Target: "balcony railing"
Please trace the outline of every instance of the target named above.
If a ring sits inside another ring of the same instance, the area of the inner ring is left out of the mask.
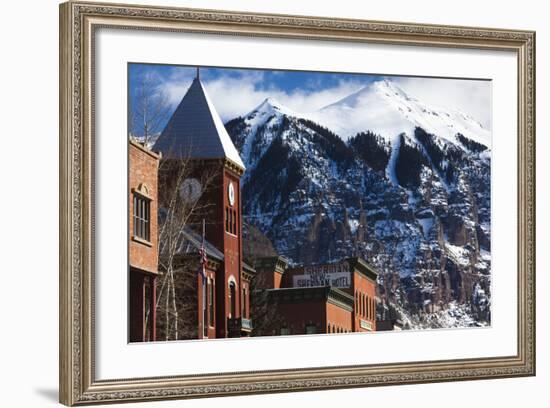
[[[252,330],[253,326],[252,325],[252,320],[250,319],[245,318],[241,318],[241,328],[244,330]]]
[[[253,327],[251,319],[244,318],[238,317],[240,318],[228,318],[228,330],[231,336],[239,336],[242,331],[247,332],[252,331]]]

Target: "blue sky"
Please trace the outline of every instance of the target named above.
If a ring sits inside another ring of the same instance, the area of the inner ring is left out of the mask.
[[[257,106],[267,97],[272,97],[292,110],[299,113],[314,111],[345,97],[365,86],[385,77],[378,75],[269,70],[263,70],[201,67],[200,72],[201,79],[222,119],[226,121],[249,112]],[[458,108],[478,119],[490,129],[490,94],[487,81],[459,80],[401,77],[395,77],[391,79],[413,96],[428,103]],[[149,64],[129,64],[129,93],[132,105],[136,102],[138,91],[145,81],[150,87],[153,94],[169,106],[168,110],[173,111],[187,90],[196,74],[196,67]]]
[[[313,93],[325,89],[335,88],[346,82],[352,82],[365,85],[379,79],[383,78],[382,76],[363,74],[351,74],[297,71],[262,70],[201,67],[200,72],[201,80],[205,83],[222,80],[232,80],[236,81],[256,78],[261,80],[254,81],[254,87],[256,91],[268,91],[276,89],[289,94],[301,91]],[[196,67],[191,67],[167,65],[137,64],[129,64],[130,94],[134,95],[135,85],[146,75],[150,75],[160,84],[164,84],[179,80],[186,82],[196,76]]]

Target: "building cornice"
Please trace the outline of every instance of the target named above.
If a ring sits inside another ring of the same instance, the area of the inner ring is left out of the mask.
[[[348,311],[353,311],[354,299],[351,295],[337,288],[326,286],[320,286],[316,287],[290,288],[268,289],[267,292],[271,300],[281,303],[293,303],[314,302],[325,301]]]
[[[159,160],[163,157],[161,153],[157,153],[151,150],[146,147],[142,143],[129,139],[129,144],[133,146],[157,160]]]
[[[379,274],[377,270],[371,265],[367,263],[364,259],[357,257],[353,258],[348,258],[347,260],[349,263],[351,268],[355,271],[359,273],[376,283],[377,282],[377,278]]]
[[[329,303],[333,304],[346,310],[352,312],[354,308],[354,297],[347,293],[335,287],[331,287],[327,295],[327,299]]]
[[[159,274],[159,271],[157,270],[152,270],[144,269],[141,267],[140,267],[133,265],[130,262],[129,268],[130,266],[130,271],[135,270],[133,271],[139,272],[144,274],[153,275],[155,276]]]
[[[257,273],[255,269],[250,265],[245,262],[243,262],[242,267],[242,271],[241,273],[245,280],[251,281]]]
[[[240,177],[244,174],[245,170],[244,168],[230,159],[228,158],[224,158],[223,163],[224,161],[224,167],[234,173],[239,177]]]
[[[273,256],[271,257],[266,257],[258,259],[258,264],[259,268],[265,268],[269,267],[273,268],[273,271],[282,274],[285,272],[288,266],[288,262],[285,257],[279,256]]]

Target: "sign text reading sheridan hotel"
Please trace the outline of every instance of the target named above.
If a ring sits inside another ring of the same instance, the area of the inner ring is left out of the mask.
[[[330,286],[338,288],[349,288],[351,284],[351,276],[350,267],[348,262],[341,262],[341,263],[304,266],[304,274],[293,276],[293,287],[307,287]]]

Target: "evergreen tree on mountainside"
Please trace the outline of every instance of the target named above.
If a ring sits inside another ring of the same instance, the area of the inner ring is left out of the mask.
[[[457,139],[466,147],[471,151],[476,153],[480,153],[487,150],[487,147],[483,145],[465,137],[465,136],[460,133],[457,134]]]
[[[420,175],[422,166],[428,166],[429,164],[426,158],[422,152],[417,146],[413,146],[408,143],[403,133],[400,137],[400,141],[398,157],[395,170],[400,186],[412,188],[418,188],[420,184]]]
[[[355,105],[361,103],[364,93],[347,99],[333,109],[325,110],[316,118],[296,114],[275,101],[266,101],[251,113],[228,122],[226,126],[247,168],[243,181],[243,217],[269,240],[278,254],[287,257],[291,263],[320,263],[349,256],[362,256],[384,274],[382,292],[402,316],[406,327],[415,328],[456,326],[461,327],[490,324],[490,315],[487,311],[491,292],[491,197],[489,144],[485,145],[486,133],[459,133],[458,129],[469,119],[451,112],[415,109],[420,102],[382,86],[373,118],[365,127],[346,134],[342,130],[348,124],[337,121],[351,120]],[[431,126],[436,120],[453,121],[449,126]],[[389,110],[395,108],[396,112],[380,112],[382,103]],[[327,126],[330,120],[334,121],[335,127]],[[372,103],[362,107],[368,110]]]
[[[341,138],[327,128],[307,119],[299,118],[298,122],[304,125],[315,132],[313,135],[313,141],[321,146],[330,158],[345,166],[349,164],[353,159],[354,155],[352,150],[343,142]]]
[[[377,135],[370,131],[361,132],[349,139],[348,144],[355,154],[374,170],[379,171],[384,171],[387,167],[391,151],[391,145],[378,135]]]

